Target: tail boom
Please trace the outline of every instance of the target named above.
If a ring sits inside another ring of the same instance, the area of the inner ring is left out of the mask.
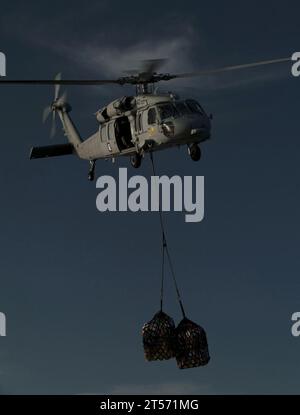
[[[70,155],[74,154],[74,146],[71,144],[58,144],[56,145],[45,146],[39,147],[32,147],[30,154],[30,159],[35,159],[53,157],[61,156]]]

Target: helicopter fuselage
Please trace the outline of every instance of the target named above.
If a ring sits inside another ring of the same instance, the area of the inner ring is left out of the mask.
[[[70,144],[63,144],[31,148],[30,158],[41,158],[68,155],[72,154],[90,162],[89,179],[93,181],[96,159],[113,159],[125,155],[130,156],[132,167],[140,167],[142,156],[148,151],[154,151],[186,144],[192,161],[198,161],[201,156],[201,150],[198,144],[210,138],[211,132],[211,119],[197,101],[190,99],[182,100],[171,93],[158,95],[154,89],[154,85],[161,81],[165,81],[226,73],[233,71],[289,62],[291,57],[242,64],[222,67],[221,68],[174,74],[156,72],[163,63],[165,59],[155,59],[145,60],[140,71],[130,71],[127,76],[123,76],[116,79],[95,79],[63,80],[60,73],[52,80],[3,80],[0,84],[33,85],[55,85],[54,102],[44,110],[44,121],[53,110],[53,114],[51,132],[55,132],[55,112],[60,116],[65,134],[68,138]],[[66,96],[59,93],[61,85],[75,85],[79,86],[106,85],[112,84],[123,86],[128,84],[136,87],[136,97],[126,96],[111,103],[96,113],[99,127],[96,133],[83,142],[69,115],[71,108],[66,101]]]
[[[76,150],[80,158],[91,160],[103,158],[113,158],[123,155],[130,155],[134,153],[143,153],[150,150],[154,151],[185,144],[199,143],[210,138],[211,126],[210,119],[202,108],[194,99],[180,100],[172,94],[164,95],[150,95],[140,95],[136,97],[125,97],[115,101],[97,112],[96,116],[100,124],[97,132],[78,146]]]
[[[114,161],[119,156],[129,156],[132,166],[136,168],[140,166],[142,158],[147,152],[161,150],[176,146],[187,145],[191,160],[198,161],[202,155],[198,144],[210,138],[211,132],[211,119],[198,102],[192,99],[182,100],[170,93],[164,95],[148,94],[123,97],[114,101],[96,113],[96,117],[99,123],[98,130],[91,136],[85,140],[82,139],[69,114],[71,107],[64,99],[58,99],[52,103],[51,110],[58,114],[69,143],[43,147],[32,147],[30,158],[41,158],[73,154],[82,159],[90,161],[89,180],[93,180],[96,160],[101,159],[110,159]]]

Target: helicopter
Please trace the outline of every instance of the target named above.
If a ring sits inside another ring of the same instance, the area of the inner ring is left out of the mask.
[[[94,80],[64,80],[59,73],[53,80],[1,80],[0,84],[33,85],[55,85],[54,99],[51,105],[45,109],[43,116],[44,122],[52,112],[52,123],[51,136],[55,135],[55,115],[58,114],[65,134],[68,140],[67,144],[32,147],[30,153],[30,159],[34,159],[70,155],[74,155],[89,162],[88,179],[94,181],[96,161],[100,159],[110,159],[114,162],[117,157],[126,156],[130,158],[131,165],[135,168],[141,167],[142,160],[146,153],[183,145],[187,146],[189,156],[194,161],[199,161],[201,157],[200,144],[211,138],[212,118],[196,100],[191,98],[182,99],[173,92],[159,93],[155,87],[158,82],[216,74],[291,61],[290,57],[263,61],[181,74],[157,73],[158,68],[164,63],[164,59],[154,59],[145,61],[141,70],[116,79]],[[110,85],[117,84],[121,86],[127,84],[135,86],[135,94],[118,98],[95,113],[99,126],[96,132],[85,140],[82,139],[70,116],[72,108],[68,102],[65,93],[60,96],[60,87],[74,85]]]

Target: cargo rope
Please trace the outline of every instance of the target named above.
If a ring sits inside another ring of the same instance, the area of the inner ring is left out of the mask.
[[[168,261],[171,273],[175,288],[177,296],[178,301],[184,318],[186,317],[181,297],[179,289],[176,278],[173,264],[170,253],[168,247],[166,235],[161,206],[159,194],[159,184],[158,186],[159,208],[159,214],[160,224],[162,236],[162,261],[161,284],[161,296],[160,300],[161,312],[163,308],[164,292],[164,285],[165,263],[165,254],[166,254]],[[153,153],[154,152],[150,151],[150,156],[152,168],[153,176],[157,177],[156,176],[156,172],[153,157]]]

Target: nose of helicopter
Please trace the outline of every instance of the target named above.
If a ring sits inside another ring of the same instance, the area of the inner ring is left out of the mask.
[[[200,116],[196,116],[184,119],[180,119],[174,120],[174,127],[175,135],[176,139],[181,140],[189,140],[194,138],[195,140],[202,141],[206,140],[210,138],[211,127],[211,123],[209,118],[205,114]]]

